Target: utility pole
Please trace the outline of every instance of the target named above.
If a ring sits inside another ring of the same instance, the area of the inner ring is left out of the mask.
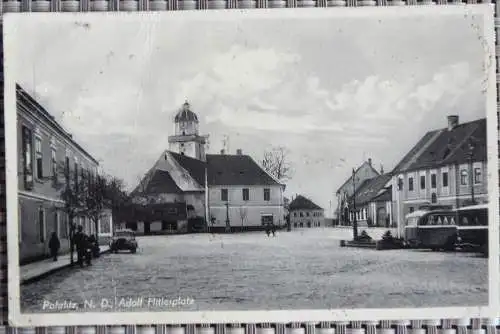
[[[226,228],[226,232],[230,232],[230,228],[229,211],[229,202],[226,202]]]
[[[355,195],[356,191],[355,176],[355,170],[353,167],[352,173],[353,193],[353,238],[355,241],[358,237],[357,223],[356,212],[356,202]]]

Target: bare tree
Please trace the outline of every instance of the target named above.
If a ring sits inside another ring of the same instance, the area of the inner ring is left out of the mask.
[[[241,226],[243,227],[248,214],[248,211],[246,207],[240,206],[239,213],[241,221]]]
[[[124,209],[126,205],[130,203],[130,197],[125,188],[124,182],[120,179],[112,176],[106,176],[106,189],[105,198],[108,204],[112,211],[112,221],[115,222],[117,221],[117,217],[119,212]],[[114,232],[114,225],[110,227]]]
[[[64,205],[58,209],[67,215],[69,228],[70,254],[70,263],[74,264],[74,250],[75,246],[73,237],[75,232],[75,219],[83,214],[85,210],[84,184],[82,179],[74,178],[69,167],[63,163],[57,165],[56,170],[54,173],[53,178],[54,185],[57,185],[57,188],[60,189],[60,197],[64,204]],[[64,178],[64,183],[61,179],[61,174]]]
[[[289,151],[285,147],[280,146],[274,147],[264,152],[264,156],[262,161],[262,165],[266,171],[280,181],[286,181],[291,179],[293,172],[291,163],[288,161],[288,157]]]
[[[103,176],[99,175],[94,175],[90,177],[88,176],[82,176],[83,184],[84,190],[83,188],[84,196],[83,194],[84,202],[84,215],[94,224],[95,230],[95,237],[98,241],[99,221],[103,217],[104,211],[107,207],[106,198],[107,187],[106,180]]]

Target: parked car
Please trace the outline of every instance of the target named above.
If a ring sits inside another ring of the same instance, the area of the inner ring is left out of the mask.
[[[136,253],[138,246],[137,240],[135,238],[135,234],[133,230],[128,229],[119,230],[115,231],[114,235],[110,243],[110,250],[115,253],[118,253],[118,251],[128,250],[132,253]]]

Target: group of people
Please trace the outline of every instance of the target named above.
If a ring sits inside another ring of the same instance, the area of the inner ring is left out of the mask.
[[[99,249],[98,244],[96,239],[93,235],[89,236],[84,233],[82,226],[78,226],[76,232],[73,237],[73,244],[76,249],[77,255],[77,263],[81,266],[79,267],[84,267],[84,264],[91,265],[91,260],[93,256],[99,256]],[[53,232],[49,241],[48,245],[50,252],[53,261],[57,261],[58,254],[61,244],[56,232]]]
[[[276,231],[276,227],[275,225],[271,223],[272,224],[266,224],[265,229],[265,231],[268,237],[269,237],[272,232],[273,237],[274,236],[275,236]]]

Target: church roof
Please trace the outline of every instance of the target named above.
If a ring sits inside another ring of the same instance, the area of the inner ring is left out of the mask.
[[[183,106],[176,115],[175,117],[175,121],[176,123],[180,122],[184,122],[191,121],[198,122],[198,119],[196,114],[190,110],[190,104],[186,101],[183,105]]]
[[[279,185],[281,184],[272,177],[248,155],[216,155],[210,154],[206,155],[206,162],[184,155],[169,151],[168,153],[202,188],[205,184],[205,167],[208,173],[207,178],[209,186],[229,186],[236,185],[243,186],[262,185],[266,186]],[[148,194],[153,195],[166,193],[175,194],[180,194],[184,192],[168,171],[153,167],[147,174],[132,194]]]

